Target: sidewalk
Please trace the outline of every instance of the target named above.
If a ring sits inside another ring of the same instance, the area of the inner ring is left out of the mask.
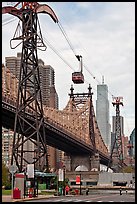
[[[2,202],[20,202],[26,200],[30,200],[43,199],[51,197],[54,197],[54,195],[38,195],[37,197],[29,198],[28,197],[20,199],[13,199],[11,195],[2,195]]]

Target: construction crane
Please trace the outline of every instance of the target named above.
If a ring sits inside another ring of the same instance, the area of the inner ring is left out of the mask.
[[[114,142],[112,147],[109,161],[107,169],[107,172],[111,165],[111,168],[115,168],[112,170],[117,171],[119,171],[123,166],[124,165],[123,156],[123,149],[122,142],[121,131],[120,114],[120,105],[124,106],[123,105],[123,97],[113,97],[113,101],[112,102],[113,106],[116,106],[116,112],[115,129],[115,135]],[[113,166],[117,165],[116,166],[116,167]]]
[[[76,72],[72,73],[72,79],[73,83],[78,84],[84,83],[84,76],[82,72],[83,72],[83,68],[82,57],[81,55],[75,55],[78,60],[80,63],[80,72]]]
[[[12,153],[11,166],[15,162],[19,172],[24,172],[24,165],[29,164],[34,164],[38,170],[43,170],[46,158],[46,165],[48,170],[48,162],[47,145],[44,124],[44,118],[42,100],[42,95],[40,85],[39,67],[38,63],[37,48],[41,48],[45,50],[46,47],[43,41],[38,19],[38,13],[44,13],[49,15],[56,24],[58,19],[53,10],[48,5],[44,4],[40,4],[36,2],[18,2],[13,6],[6,6],[2,8],[2,14],[8,13],[17,17],[22,24],[18,24],[18,25],[13,38],[11,41],[16,40],[20,40],[22,44],[22,48],[20,70],[20,75],[18,89],[17,105],[16,110],[14,128],[13,145],[12,149]],[[25,148],[29,140],[34,144],[34,150],[30,150]],[[32,163],[27,156],[28,152],[32,153],[34,156]],[[27,114],[28,110],[32,113],[31,115],[31,119],[30,121]],[[39,27],[39,32],[37,31]],[[20,43],[15,47],[17,47]]]

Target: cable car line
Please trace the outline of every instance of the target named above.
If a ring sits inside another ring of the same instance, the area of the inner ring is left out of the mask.
[[[60,29],[68,43],[75,56],[78,60],[80,64],[80,71],[78,72],[73,72],[72,75],[72,79],[73,83],[78,84],[84,83],[84,76],[82,72],[83,71],[82,56],[81,55],[77,55],[75,52],[73,47],[64,29],[60,22],[58,22],[58,25]]]
[[[76,55],[76,53],[72,45],[72,44],[69,39],[63,27],[59,21],[58,23],[59,27],[64,36],[68,43],[71,49],[78,60],[79,62],[80,60],[80,56],[78,55]],[[83,77],[85,76],[81,76],[80,73],[81,72],[76,72],[72,73],[72,80],[74,83],[78,83],[78,84],[80,83],[84,83],[84,77],[82,81],[80,77],[80,79],[78,82],[75,78],[74,80],[74,75],[78,76],[79,74],[81,78],[82,77]],[[84,66],[85,68],[93,78],[94,79],[99,83],[97,84],[101,84],[99,81],[91,72],[86,66],[85,64],[81,64],[81,70]],[[111,97],[115,96],[108,90],[107,89],[108,94],[112,95],[111,96]],[[97,91],[94,87],[93,89],[97,92]],[[91,84],[87,82],[87,81],[85,82],[89,84]],[[104,97],[101,93],[102,97],[106,98]]]
[[[76,56],[76,54],[72,45],[63,27],[59,21],[58,23],[57,23],[60,29],[68,43],[75,56]]]
[[[73,46],[72,45],[72,44],[69,39],[68,36],[65,31],[63,27],[59,21],[58,24],[58,25],[62,33],[69,45],[75,56],[78,60],[79,62],[80,60],[80,56],[76,54],[76,53]],[[57,54],[57,52],[53,46],[46,40],[48,45],[50,45],[51,48],[52,46],[52,51],[53,49],[55,53],[67,64],[74,72],[73,74],[72,72],[73,77],[74,75],[78,75],[78,77],[81,77],[82,82],[81,80],[82,84],[84,80],[84,78],[83,79],[82,81],[82,76],[83,77],[80,72],[75,72],[75,70],[69,65],[71,64],[68,64],[68,62],[62,58],[62,57],[59,53]],[[97,81],[97,79],[91,72],[84,63],[81,67],[82,70],[82,67],[86,67],[85,68],[93,78],[94,79],[98,82],[99,85],[100,83],[98,79]],[[3,25],[5,25],[13,21],[14,18],[15,21],[14,17],[13,19],[11,17],[9,18],[8,16],[7,20],[10,19],[11,19],[13,20],[11,20],[8,22]],[[112,97],[113,95],[109,90],[108,92]],[[77,81],[76,79],[76,83],[78,83]],[[74,77],[73,78],[74,80]]]
[[[7,21],[5,22],[2,22],[2,26],[4,26],[18,19],[15,18],[12,18]]]
[[[63,60],[63,62],[67,65],[74,71],[75,71],[73,67],[71,67],[71,66],[59,53],[51,44],[52,43],[48,43],[50,42],[44,37],[43,38],[47,44],[55,53],[59,58]],[[89,85],[90,84],[86,79],[85,82]],[[93,86],[92,88],[97,92],[97,91]],[[101,93],[102,97],[106,98],[102,95]]]
[[[84,83],[84,77],[82,73],[82,68],[85,67],[85,68],[93,78],[94,79],[98,82],[99,85],[100,83],[98,79],[97,81],[97,79],[86,66],[87,65],[81,64],[81,74],[80,72],[76,72],[72,73],[72,81],[75,83]],[[78,55],[76,55],[76,51],[75,53],[74,48],[72,45],[72,44],[69,39],[68,36],[65,31],[63,27],[59,21],[58,24],[58,25],[60,29],[68,43],[71,49],[78,60],[79,62],[80,60],[80,56]],[[113,95],[109,90],[108,92],[111,96],[112,97]],[[79,79],[80,77],[79,82],[77,78],[79,77]],[[77,77],[76,79],[75,81],[75,77]]]
[[[43,38],[47,44],[56,54],[56,56],[57,54],[59,58],[63,60],[63,62],[69,66],[73,71],[75,71],[73,67],[62,57],[59,53],[51,44],[44,36]]]
[[[72,44],[69,39],[63,27],[59,21],[58,24],[58,25],[60,29],[63,34],[63,35],[68,43],[75,56],[78,60],[79,62],[80,60],[80,56],[76,54],[76,53],[73,46],[72,45]],[[60,57],[60,60],[61,58],[63,62],[68,66],[75,72],[74,68],[65,60],[53,46],[44,38],[49,47]],[[16,20],[16,18],[12,17],[14,18],[10,17],[10,18],[8,17],[7,19],[3,19],[3,22],[2,26],[4,26]],[[84,68],[85,66],[85,68],[93,78],[94,79],[98,82],[99,85],[100,83],[98,79],[97,81],[97,79],[91,72],[84,63],[83,66]],[[108,92],[110,94],[112,95],[110,96],[114,96],[109,90]],[[88,84],[91,84],[86,81],[85,82]],[[92,88],[96,91],[98,91],[94,88]],[[104,97],[103,94],[102,96]]]
[[[59,21],[58,24],[58,25],[60,29],[63,34],[63,35],[67,41],[76,58],[77,58],[79,62],[80,60],[81,56],[82,57],[81,55],[77,55],[76,52],[75,52],[71,42],[70,41],[63,27]],[[61,59],[63,60],[65,64],[66,64],[74,71],[74,75],[77,74],[79,74],[79,72],[75,72],[75,69],[64,59],[54,47],[50,44],[48,40],[47,40],[43,37],[44,38],[46,42],[49,46],[60,58]],[[10,23],[11,22],[16,20],[16,19],[15,17],[11,18],[13,17],[8,17],[3,24],[3,26]],[[83,68],[84,66],[85,68],[93,78],[94,79],[100,84],[99,80],[96,79],[96,78],[87,67],[85,64],[82,64]],[[112,97],[114,95],[110,93]],[[83,79],[82,82],[83,84]],[[72,74],[73,76],[73,73]]]

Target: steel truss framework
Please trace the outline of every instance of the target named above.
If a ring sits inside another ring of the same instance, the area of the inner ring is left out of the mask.
[[[48,14],[52,17],[55,22],[57,22],[57,19],[54,13],[50,7],[46,5],[40,5],[35,2],[22,2],[22,7],[18,10],[19,3],[14,7],[2,7],[2,13],[9,13],[18,17],[22,22],[22,32],[20,35],[20,25],[18,24],[15,34],[12,40],[22,40],[22,51],[20,69],[20,75],[18,87],[17,105],[15,118],[14,129],[14,133],[12,154],[11,165],[15,161],[18,168],[19,172],[23,172],[25,163],[29,164],[31,160],[27,160],[25,155],[30,152],[27,146],[27,141],[31,140],[30,141],[34,143],[34,151],[32,150],[33,157],[31,163],[37,164],[35,166],[39,168],[40,170],[44,168],[43,165],[45,164],[44,160],[46,155],[46,163],[48,169],[48,162],[46,142],[46,138],[44,126],[44,120],[43,111],[42,98],[40,86],[40,81],[38,61],[37,50],[38,47],[45,47],[42,40],[41,31],[39,36],[37,30],[38,20],[37,13],[43,12]],[[27,109],[31,109],[33,112],[34,122],[32,123],[27,120],[25,116]],[[35,142],[33,139],[35,135],[37,139]],[[27,135],[27,137],[24,136]]]
[[[115,129],[115,136],[114,141],[111,152],[110,156],[111,162],[113,157],[113,162],[110,164],[109,162],[108,169],[110,165],[114,170],[115,171],[120,171],[120,170],[125,164],[124,165],[123,153],[122,140],[121,129],[120,112],[120,105],[124,106],[123,105],[123,101],[122,103],[121,98],[124,99],[121,97],[112,97],[115,99],[113,99],[114,101],[112,102],[113,106],[116,106],[116,112]]]
[[[71,111],[76,113],[78,111],[85,105],[87,101],[89,101],[88,106],[89,110],[88,111],[88,116],[86,110],[84,114],[83,113],[83,118],[89,117],[88,118],[88,123],[89,133],[88,135],[91,140],[91,143],[93,147],[94,153],[95,154],[97,150],[96,149],[95,137],[94,128],[93,118],[95,117],[93,106],[92,99],[93,92],[92,94],[91,89],[92,89],[90,85],[89,84],[89,89],[88,87],[89,92],[87,93],[80,93],[74,94],[73,91],[74,89],[72,85],[70,91],[72,92],[69,94],[70,98],[70,103],[69,108]],[[64,108],[66,109],[69,107]]]

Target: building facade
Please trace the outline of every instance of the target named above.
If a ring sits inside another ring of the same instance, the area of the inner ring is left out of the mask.
[[[135,128],[134,128],[130,135],[130,144],[132,144],[131,154],[130,155],[135,158]]]
[[[13,131],[3,128],[2,129],[2,159],[6,166],[9,167],[11,162],[12,149],[13,139]]]
[[[102,137],[109,151],[110,151],[111,143],[111,126],[109,120],[109,108],[108,91],[108,87],[105,83],[104,85],[104,80],[103,80],[101,85],[97,85],[97,92],[96,109],[96,115],[97,121],[101,134]]]

